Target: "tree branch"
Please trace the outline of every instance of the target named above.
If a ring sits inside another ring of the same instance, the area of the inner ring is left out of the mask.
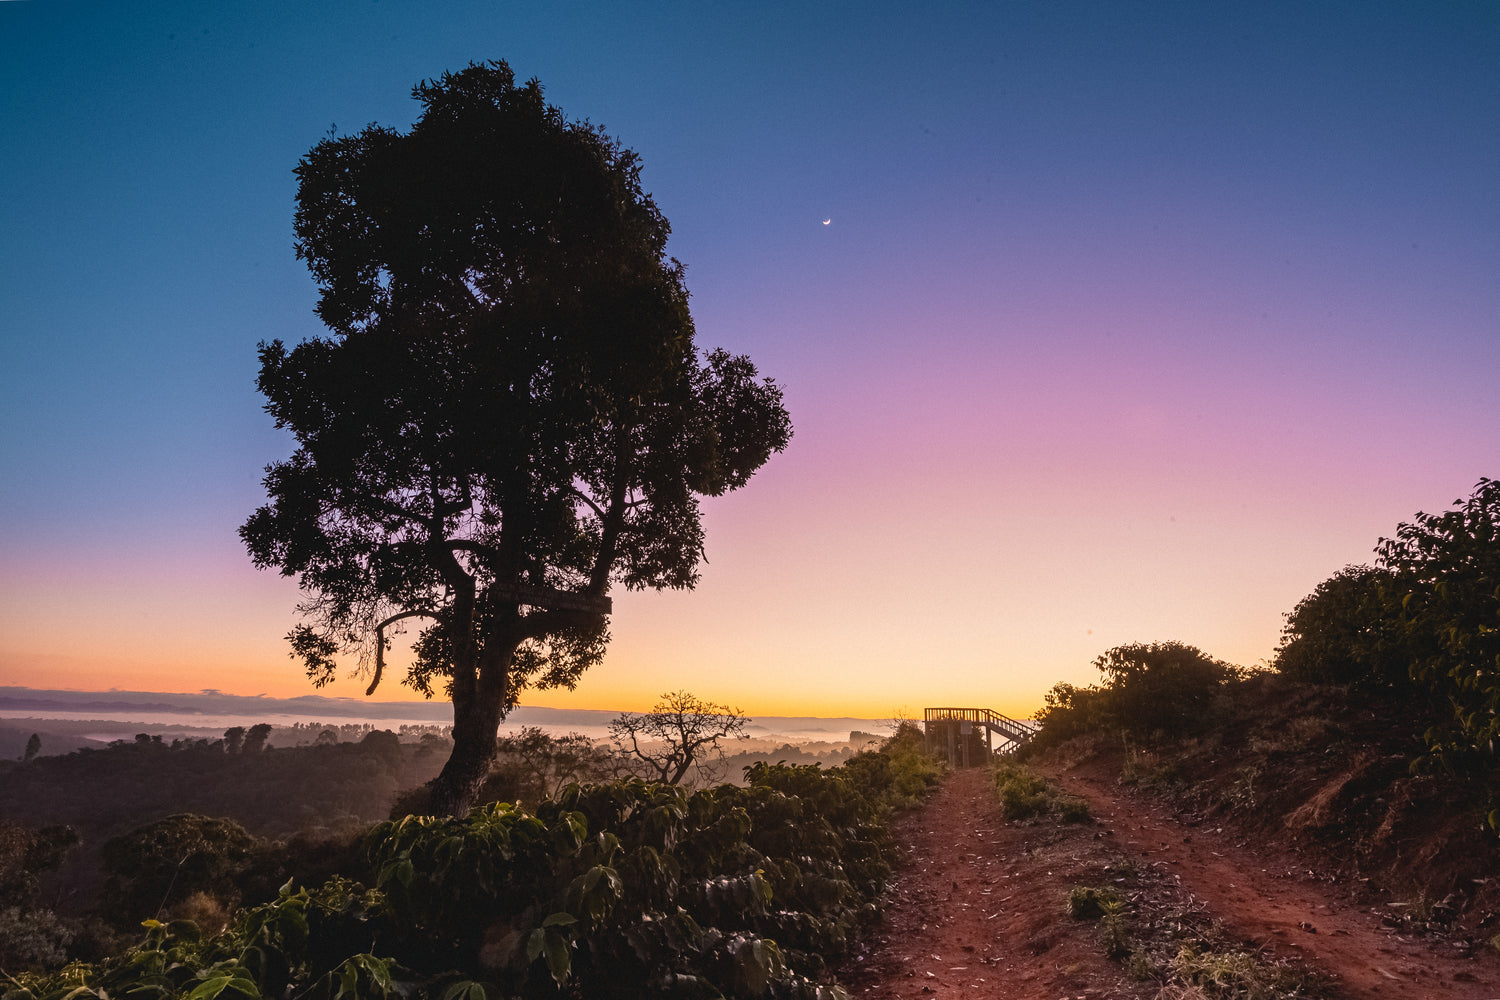
[[[575,486],[571,488],[572,494],[585,503],[602,521],[606,515],[605,510],[590,496]]]
[[[372,680],[365,693],[367,697],[373,695],[383,676],[385,646],[384,631],[387,626],[404,619],[414,617],[426,617],[437,618],[438,614],[432,610],[420,609],[400,612],[385,619],[375,626],[376,663]]]
[[[582,627],[603,616],[591,612],[554,608],[529,612],[521,620],[520,631],[523,639],[540,639],[572,627]]]
[[[601,516],[601,536],[595,563],[587,591],[602,597],[608,587],[610,572],[616,557],[620,535],[624,525],[631,467],[630,432],[628,428],[620,428],[617,432],[615,461],[613,470],[614,478],[610,493],[608,512]]]
[[[499,552],[494,546],[468,539],[453,539],[446,543],[450,551],[466,551],[497,559],[499,558]]]

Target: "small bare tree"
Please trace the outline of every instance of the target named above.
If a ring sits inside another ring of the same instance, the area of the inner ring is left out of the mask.
[[[631,759],[647,778],[677,785],[692,771],[704,783],[719,780],[727,767],[722,742],[731,739],[749,739],[744,729],[751,720],[739,709],[702,700],[685,691],[666,693],[650,712],[642,714],[623,713],[608,726],[612,739],[621,755]]]

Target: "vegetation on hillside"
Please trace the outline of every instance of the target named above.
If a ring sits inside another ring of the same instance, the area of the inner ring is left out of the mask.
[[[1031,743],[1034,748],[1049,747],[1085,733],[1111,732],[1146,740],[1185,735],[1212,727],[1217,716],[1217,699],[1226,684],[1245,676],[1243,669],[1215,659],[1192,646],[1176,641],[1121,646],[1108,650],[1093,662],[1103,677],[1102,684],[1080,687],[1060,682],[1045,695],[1045,706],[1036,716],[1043,726]]]
[[[478,1000],[493,997],[838,997],[828,972],[872,917],[892,859],[884,822],[889,811],[930,789],[941,768],[922,752],[920,735],[908,727],[878,750],[857,754],[838,767],[760,763],[748,769],[744,786],[722,785],[698,790],[628,778],[601,784],[572,784],[530,808],[494,801],[461,820],[408,814],[374,826],[346,852],[303,857],[250,835],[229,821],[185,814],[155,822],[109,842],[106,905],[145,923],[146,939],[123,953],[49,972],[19,972],[56,963],[60,949],[10,961],[8,1000],[128,995],[156,997],[393,996]],[[320,866],[323,874],[265,888],[268,874]]]
[[[1409,930],[1446,930],[1461,943],[1491,939],[1500,894],[1491,877],[1500,860],[1500,746],[1500,484],[1486,479],[1447,513],[1419,514],[1378,545],[1376,566],[1345,567],[1323,582],[1287,615],[1282,640],[1270,671],[1243,671],[1177,641],[1121,646],[1098,657],[1101,683],[1082,687],[1060,683],[1047,695],[1040,734],[1019,758],[1113,759],[1122,782],[1174,801],[1190,820],[1234,826],[1248,839],[1291,844],[1335,879],[1358,886],[1362,902],[1391,907],[1392,919]],[[1013,779],[1013,796],[1020,800],[1024,783]]]
[[[1326,580],[1289,612],[1273,668],[1288,679],[1357,692],[1391,722],[1415,771],[1439,771],[1454,778],[1494,831],[1500,832],[1500,483],[1482,478],[1472,495],[1441,515],[1420,513],[1377,546],[1378,565],[1345,567]],[[1086,734],[1112,734],[1147,743],[1204,734],[1232,720],[1232,689],[1249,675],[1178,641],[1116,647],[1095,660],[1103,683],[1084,687],[1059,682],[1047,695],[1034,752]]]

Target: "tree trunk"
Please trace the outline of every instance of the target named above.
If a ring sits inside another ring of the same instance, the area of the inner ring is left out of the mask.
[[[431,814],[464,818],[472,807],[477,791],[487,774],[496,751],[498,728],[504,717],[506,680],[515,644],[510,644],[510,650],[502,657],[485,657],[467,685],[456,676],[453,688],[454,719],[453,732],[454,746],[449,758],[439,775],[429,783]]]

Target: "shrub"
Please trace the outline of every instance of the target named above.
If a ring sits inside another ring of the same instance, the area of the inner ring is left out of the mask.
[[[1049,799],[1047,787],[1044,780],[1028,769],[1018,765],[1001,764],[996,771],[996,783],[1004,815],[1011,820],[1025,819],[1048,811]]]
[[[1025,748],[1031,752],[1060,744],[1078,736],[1099,729],[1105,725],[1104,712],[1105,694],[1096,687],[1080,688],[1066,682],[1060,682],[1044,695],[1045,706],[1036,716],[1041,728]]]
[[[50,910],[27,910],[14,906],[0,908],[0,970],[21,971],[60,965],[67,959],[67,947],[74,937],[73,931]]]
[[[1473,780],[1487,799],[1489,826],[1500,831],[1499,755],[1495,749],[1500,738],[1500,481],[1481,479],[1470,499],[1455,501],[1455,509],[1438,515],[1418,513],[1412,523],[1399,524],[1395,538],[1382,539],[1377,548],[1381,564],[1391,575],[1390,588],[1409,655],[1412,681],[1450,708],[1449,720],[1428,730],[1426,760]]]
[[[53,973],[18,973],[16,983],[37,998],[136,996],[448,997],[452,1000],[581,996],[602,1000],[721,996],[733,1000],[847,1000],[842,990],[825,982],[830,964],[846,956],[877,909],[893,856],[883,821],[905,782],[939,770],[907,733],[883,752],[861,754],[841,766],[760,764],[747,769],[747,787],[722,786],[697,792],[636,779],[568,788],[530,811],[508,804],[484,805],[462,820],[409,815],[373,828],[362,842],[366,884],[336,874],[312,890],[287,881],[273,901],[241,911],[216,935],[222,896],[183,895],[171,922],[146,920],[146,940],[127,954]],[[184,815],[132,834],[136,868],[162,877],[147,861],[195,854],[209,819]],[[307,866],[300,846],[286,857]]]
[[[1160,732],[1176,735],[1200,729],[1212,722],[1211,701],[1225,682],[1241,676],[1242,670],[1208,656],[1194,646],[1172,641],[1158,643],[1125,645],[1108,650],[1094,662],[1103,675],[1108,696],[1104,704],[1106,716],[1122,730],[1140,734]]]
[[[68,852],[79,842],[79,835],[71,828],[64,825],[33,829],[5,820],[0,820],[0,906],[30,907],[36,902],[41,874],[60,867]]]
[[[945,769],[943,762],[927,752],[922,732],[914,723],[903,721],[894,734],[886,739],[878,750],[867,750],[854,754],[835,769],[855,784],[866,798],[885,809],[902,809],[916,807],[936,785]]]
[[[1399,627],[1400,603],[1393,586],[1394,577],[1388,570],[1363,566],[1348,566],[1323,582],[1288,614],[1274,662],[1275,670],[1293,679],[1318,684],[1347,684],[1364,690],[1408,693],[1412,690],[1407,645]]]
[[[146,825],[103,844],[102,857],[107,877],[102,900],[111,919],[123,925],[156,915],[171,903],[200,892],[232,905],[240,899],[239,878],[249,872],[264,844],[233,821],[190,814],[180,814]]]
[[[1076,886],[1069,893],[1067,904],[1068,913],[1072,918],[1082,920],[1094,920],[1102,918],[1107,914],[1119,912],[1123,907],[1123,901],[1113,889]]]
[[[995,768],[995,781],[1003,812],[1007,820],[1017,821],[1037,816],[1050,815],[1065,823],[1087,822],[1092,818],[1087,802],[1080,798],[1060,792],[1055,786],[1025,766],[1015,762],[1001,762]]]
[[[1214,724],[1217,701],[1226,683],[1246,676],[1243,669],[1211,657],[1194,647],[1178,641],[1144,644],[1131,644],[1112,648],[1093,661],[1103,678],[1103,685],[1083,688],[1060,682],[1046,695],[1046,706],[1037,714],[1043,728],[1031,744],[1036,748],[1050,747],[1089,732],[1116,731],[1141,737],[1186,735]]]

